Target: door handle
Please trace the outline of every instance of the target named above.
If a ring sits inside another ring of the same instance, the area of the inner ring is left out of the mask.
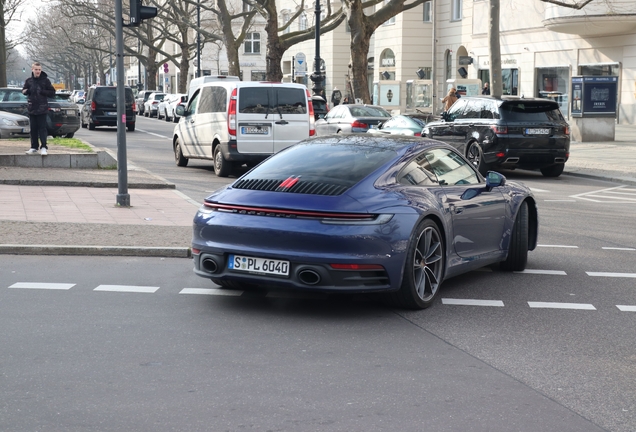
[[[289,122],[283,119],[284,120],[276,121],[275,124],[285,125],[290,123]]]

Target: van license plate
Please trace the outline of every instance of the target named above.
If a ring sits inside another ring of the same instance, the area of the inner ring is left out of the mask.
[[[243,135],[249,134],[268,135],[269,133],[269,128],[265,126],[266,127],[256,127],[250,126],[248,127],[244,126],[240,128]]]
[[[104,114],[111,116],[116,116],[117,114],[117,112],[107,112]]]
[[[529,135],[547,135],[550,133],[550,129],[544,128],[534,128],[530,129],[526,129],[526,134]]]
[[[234,255],[229,255],[228,269],[238,271],[246,272],[250,273],[269,274],[283,276],[289,276],[289,261],[279,260],[266,258],[262,258]]]
[[[67,116],[76,116],[76,111],[71,109],[72,110],[67,110]]]

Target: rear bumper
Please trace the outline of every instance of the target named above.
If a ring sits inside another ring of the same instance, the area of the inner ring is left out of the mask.
[[[239,153],[237,149],[237,142],[234,140],[227,142],[223,142],[219,144],[221,147],[221,152],[225,160],[232,162],[243,163],[259,163],[264,160],[272,155],[268,153],[262,154],[256,154],[252,153],[248,154]]]

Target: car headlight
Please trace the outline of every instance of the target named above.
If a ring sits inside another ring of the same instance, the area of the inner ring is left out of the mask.
[[[5,118],[2,118],[2,122],[6,125],[11,126],[18,126],[17,122],[16,121]]]

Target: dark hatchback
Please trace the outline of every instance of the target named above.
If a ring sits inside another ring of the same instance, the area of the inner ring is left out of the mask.
[[[70,94],[64,94],[58,93],[53,97],[48,99],[49,110],[47,116],[47,129],[48,135],[55,137],[64,136],[71,139],[80,127],[79,107],[69,99]],[[0,88],[0,110],[22,115],[28,117],[27,96],[22,93],[22,88]]]
[[[495,98],[490,96],[481,97],[461,97],[447,112],[443,113],[441,120],[428,123],[422,131],[422,135],[449,143],[460,151],[484,174],[489,170],[494,168],[513,169],[539,169],[545,177],[558,177],[563,171],[569,157],[570,141],[569,127],[560,111],[557,103],[546,99],[510,97]]]
[[[92,86],[88,91],[85,102],[82,107],[81,114],[81,126],[93,130],[97,127],[104,126],[117,126],[117,88],[114,86]],[[136,113],[135,101],[132,89],[126,86],[124,90],[125,96],[125,114],[127,131],[135,131]]]

